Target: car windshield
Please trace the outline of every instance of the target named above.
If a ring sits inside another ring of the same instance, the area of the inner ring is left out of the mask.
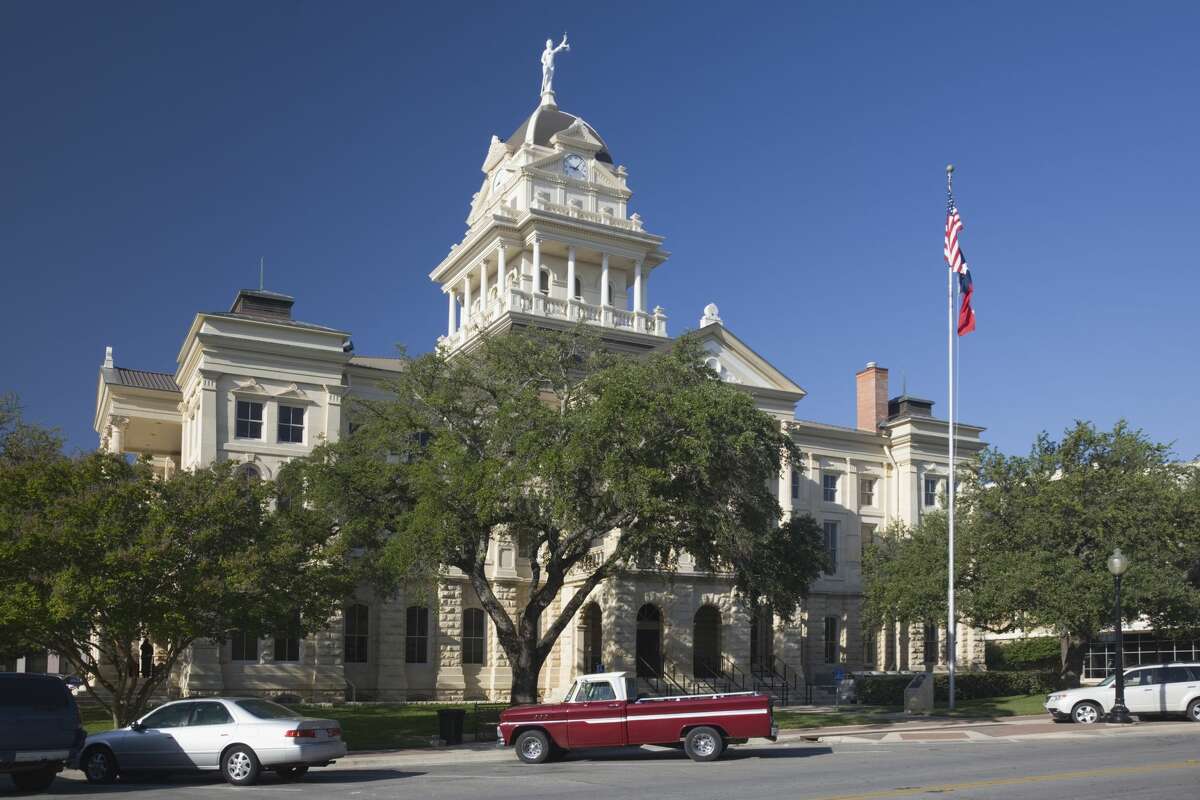
[[[1117,675],[1113,673],[1103,680],[1097,687],[1106,687],[1112,685]]]
[[[273,701],[255,699],[249,699],[235,701],[237,706],[258,719],[298,719],[303,716]]]

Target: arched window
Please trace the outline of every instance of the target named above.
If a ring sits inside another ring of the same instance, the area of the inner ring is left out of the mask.
[[[364,663],[368,662],[369,644],[369,608],[365,604],[355,603],[346,607],[344,615],[344,663]]]
[[[245,464],[238,468],[237,475],[242,479],[248,481],[261,479],[261,471],[254,464]]]
[[[550,293],[550,287],[552,278],[552,274],[549,269],[542,267],[540,273],[540,292],[548,297]]]
[[[407,608],[406,615],[405,648],[405,663],[428,663],[428,647],[429,615],[428,608],[421,606],[412,606]]]
[[[464,664],[484,665],[485,661],[485,641],[486,621],[485,612],[478,608],[468,608],[463,611],[462,618],[462,660]]]
[[[603,633],[602,628],[602,611],[597,603],[592,602],[584,607],[581,615],[582,619],[581,631],[582,645],[582,672],[587,673],[602,672]]]

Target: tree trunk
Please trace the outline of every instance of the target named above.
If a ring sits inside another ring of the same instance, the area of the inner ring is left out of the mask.
[[[535,666],[531,664],[524,665],[512,663],[512,680],[510,692],[510,703],[515,704],[535,704],[539,701],[538,694],[538,682],[540,671],[540,664]]]
[[[1069,688],[1079,687],[1083,668],[1083,663],[1090,641],[1086,635],[1067,634],[1060,638],[1061,650],[1061,665],[1060,678],[1064,687]]]

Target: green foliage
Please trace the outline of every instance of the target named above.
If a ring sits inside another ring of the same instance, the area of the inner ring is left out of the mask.
[[[433,579],[449,566],[463,571],[491,619],[514,672],[513,699],[535,698],[537,674],[551,647],[595,586],[608,577],[636,565],[652,565],[670,574],[685,551],[703,568],[729,571],[743,595],[769,603],[782,615],[791,614],[824,564],[817,525],[807,517],[779,527],[780,510],[770,489],[794,448],[775,420],[756,409],[748,394],[722,382],[704,365],[702,348],[686,337],[667,350],[637,358],[607,353],[592,333],[582,326],[568,333],[538,331],[489,337],[472,351],[428,354],[410,361],[386,401],[360,403],[353,411],[356,434],[296,464],[294,485],[303,490],[309,511],[352,541],[379,548],[376,577],[383,585]],[[515,543],[522,553],[534,553],[529,594],[514,614],[497,600],[485,563],[497,539]],[[540,619],[571,573],[582,581],[547,625]]]
[[[1002,671],[968,672],[956,674],[956,700],[970,700],[1017,695],[1044,694],[1061,687],[1061,680],[1057,670],[1045,671]],[[855,678],[858,702],[869,705],[904,705],[904,690],[912,679],[913,675],[874,675]],[[949,678],[947,674],[938,673],[934,675],[935,701],[946,701],[948,697]]]
[[[162,480],[154,478],[149,465],[99,453],[75,459],[45,451],[36,458],[0,463],[0,559],[6,566],[0,577],[0,635],[60,653],[91,684],[108,690],[98,698],[120,726],[139,715],[184,650],[198,638],[222,639],[233,628],[271,632],[298,611],[304,626],[321,625],[350,586],[350,574],[335,536],[270,511],[274,496],[272,485],[239,478],[228,463]],[[151,678],[139,680],[136,671],[141,640],[148,639],[158,647],[159,668]]]
[[[923,514],[915,529],[899,523],[892,525],[866,549],[863,559],[863,624],[877,626],[896,620],[917,621],[946,619],[948,578],[946,569],[948,550],[948,528],[946,515],[942,511]],[[964,566],[960,552],[958,558],[960,572]]]
[[[1046,670],[1059,668],[1061,657],[1061,644],[1058,639],[1051,637],[1031,637],[1004,641],[990,641],[986,643],[986,664],[989,669],[1000,670]]]
[[[1042,434],[1027,457],[1007,457],[992,451],[984,455],[977,478],[965,483],[963,500],[964,546],[970,568],[963,577],[963,609],[977,624],[996,630],[1048,628],[1064,638],[1067,645],[1062,669],[1065,681],[1077,683],[1087,641],[1112,624],[1113,582],[1105,562],[1116,546],[1132,559],[1125,579],[1121,613],[1127,621],[1143,616],[1159,629],[1193,629],[1200,618],[1200,591],[1195,576],[1200,557],[1200,530],[1195,471],[1172,461],[1169,447],[1152,441],[1123,422],[1105,433],[1086,423],[1078,423],[1057,442]]]

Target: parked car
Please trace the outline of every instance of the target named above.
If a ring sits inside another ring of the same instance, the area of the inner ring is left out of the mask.
[[[774,741],[778,733],[769,696],[754,692],[637,698],[637,679],[622,672],[588,674],[577,678],[561,703],[518,706],[503,711],[498,728],[498,745],[513,746],[520,761],[537,765],[570,750],[643,745],[681,746],[694,761],[713,761],[720,757],[728,745],[744,743],[751,738],[764,738]]]
[[[1191,721],[1200,722],[1200,663],[1174,663],[1133,668],[1124,672],[1125,692],[1125,704],[1129,712],[1136,715],[1185,714]],[[1046,711],[1056,720],[1089,724],[1101,721],[1111,710],[1115,702],[1115,673],[1098,685],[1055,692],[1049,695],[1045,702]]]
[[[120,775],[136,772],[169,772],[219,769],[226,782],[236,785],[255,784],[262,770],[271,770],[285,780],[299,779],[313,766],[326,766],[347,753],[338,721],[307,718],[273,701],[257,698],[208,698],[165,703],[126,728],[88,736],[77,763],[90,783],[110,784]]]
[[[86,735],[82,726],[78,707],[66,685],[55,676],[25,673],[0,673],[0,773],[8,773],[18,789],[25,791],[42,791],[50,786],[58,772],[77,755]]]

